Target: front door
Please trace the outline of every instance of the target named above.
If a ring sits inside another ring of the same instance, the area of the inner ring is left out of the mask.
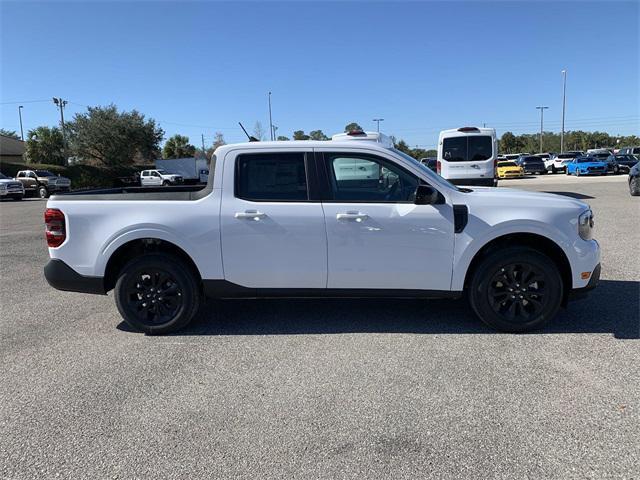
[[[449,290],[451,281],[454,231],[453,208],[445,203],[436,205],[414,205],[413,199],[419,178],[390,160],[373,155],[332,152],[324,152],[322,161],[329,185],[329,199],[323,202],[328,242],[328,288],[355,289]]]
[[[327,264],[326,237],[322,206],[320,200],[310,201],[308,185],[308,166],[313,154],[300,151],[290,152],[228,154],[224,162],[222,205],[221,210],[222,252],[225,280],[245,287],[256,288],[307,289],[326,287]]]

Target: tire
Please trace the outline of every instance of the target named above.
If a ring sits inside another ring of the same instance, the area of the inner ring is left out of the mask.
[[[201,297],[200,285],[196,274],[181,260],[173,255],[158,253],[142,255],[128,262],[119,274],[114,290],[116,305],[125,322],[133,328],[147,334],[162,334],[176,331],[188,325],[200,307]]]
[[[576,169],[576,176],[580,177],[581,175],[580,170],[578,169]]]
[[[527,247],[511,247],[490,253],[479,265],[470,282],[468,296],[472,309],[484,323],[500,331],[518,333],[533,331],[541,328],[556,315],[563,299],[563,283],[556,265],[546,255]],[[521,283],[523,274],[529,279]]]
[[[629,182],[629,187],[630,195],[633,196],[640,196],[640,178],[638,177],[633,177]]]
[[[551,172],[553,174],[557,174],[558,171],[555,166],[552,165]]]
[[[49,193],[48,188],[42,185],[38,187],[37,192],[37,196],[42,199],[45,199],[49,197]]]
[[[165,180],[166,181],[163,181],[162,185],[165,186],[169,186],[170,184],[170,182]]]

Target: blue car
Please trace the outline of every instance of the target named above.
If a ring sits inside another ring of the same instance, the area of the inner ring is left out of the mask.
[[[579,176],[584,175],[606,175],[607,173],[608,166],[607,162],[590,156],[581,156],[575,158],[570,162],[567,163],[566,174]]]

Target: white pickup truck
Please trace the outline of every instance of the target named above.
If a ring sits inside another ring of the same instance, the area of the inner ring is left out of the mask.
[[[562,196],[498,188],[458,188],[398,150],[382,134],[362,133],[335,135],[331,141],[256,142],[221,146],[216,150],[207,187],[130,188],[50,197],[45,214],[46,234],[51,259],[43,270],[50,285],[61,290],[104,294],[112,289],[121,315],[132,327],[151,334],[172,331],[188,325],[204,298],[309,297],[461,297],[465,292],[475,313],[486,323],[502,331],[521,332],[542,327],[570,299],[582,296],[597,284],[600,273],[600,249],[592,238],[593,216],[588,204]]]

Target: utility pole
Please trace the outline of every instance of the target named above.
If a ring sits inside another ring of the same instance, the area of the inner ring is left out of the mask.
[[[65,165],[65,167],[68,163],[66,148],[66,138],[64,118],[64,109],[68,102],[59,97],[53,97],[53,101],[58,107],[60,111],[61,123],[61,128],[63,139],[63,154]]]
[[[547,106],[537,106],[536,109],[539,109],[541,114],[541,118],[540,137],[540,153],[543,153],[543,114],[544,110],[550,108]]]
[[[202,148],[203,155],[206,160],[206,152],[205,147],[204,134],[201,134]]]
[[[563,78],[563,89],[562,112],[562,116],[561,139],[561,153],[564,153],[564,140],[565,120],[566,98],[566,78],[567,70],[563,68],[562,72]]]
[[[18,108],[20,124],[21,140],[24,141],[23,126],[21,111],[23,108],[23,106],[21,104]]]
[[[274,134],[272,118],[271,98],[271,91],[269,91],[268,94],[269,113],[270,129],[270,138],[273,142],[274,138]]]
[[[380,122],[385,120],[382,118],[374,118],[373,121],[377,123],[377,131],[379,134],[380,130]]]
[[[276,132],[277,132],[278,127],[275,125],[273,125],[273,140],[276,140],[277,138]]]

